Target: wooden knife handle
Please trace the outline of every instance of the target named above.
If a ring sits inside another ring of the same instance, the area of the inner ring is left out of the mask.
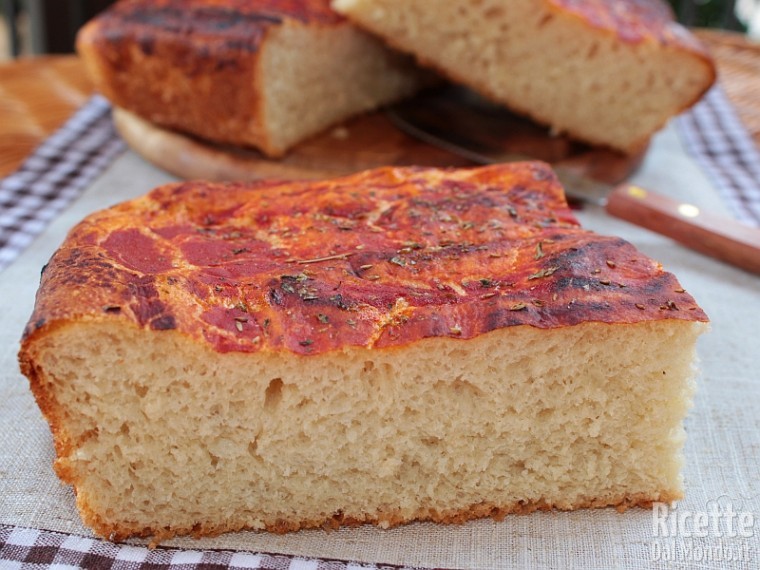
[[[618,186],[609,194],[606,209],[609,214],[668,237],[694,250],[760,275],[760,228],[750,227],[734,219],[710,213],[690,204],[682,203],[633,185],[624,184]]]

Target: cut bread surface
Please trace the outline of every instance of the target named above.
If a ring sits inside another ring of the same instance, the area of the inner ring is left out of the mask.
[[[355,522],[372,522],[385,527],[415,520],[449,522],[543,508],[573,509],[583,507],[648,505],[651,501],[671,501],[681,497],[682,421],[691,400],[693,347],[702,326],[682,321],[615,325],[592,323],[548,331],[521,326],[492,332],[472,340],[428,339],[406,349],[369,350],[356,347],[314,357],[213,352],[174,332],[150,333],[129,325],[79,323],[61,327],[34,347],[39,394],[54,394],[56,423],[67,438],[58,448],[57,473],[77,489],[77,501],[86,523],[101,535],[114,538],[142,535],[206,534],[246,528],[285,531]]]
[[[332,6],[362,27],[384,38],[389,44],[415,55],[420,62],[527,116],[578,139],[630,153],[644,149],[650,138],[668,119],[694,104],[715,80],[715,68],[705,49],[683,28],[675,23],[668,7],[658,0],[575,0],[493,0],[471,1],[334,0]]]
[[[420,520],[451,522],[537,509],[643,505],[681,497],[682,423],[693,392],[696,341],[708,319],[674,277],[624,241],[587,232],[575,220],[549,167],[538,162],[464,170],[385,168],[322,182],[265,182],[226,185],[192,182],[161,187],[144,197],[92,215],[75,228],[47,267],[18,358],[53,432],[60,478],[74,486],[84,522],[106,537],[203,535],[245,528],[281,531],[369,522],[385,527]]]
[[[375,38],[346,24],[333,29],[313,28],[301,25],[284,26],[272,32],[270,42],[264,49],[261,65],[261,80],[264,111],[263,123],[269,136],[269,155],[278,156],[302,140],[359,113],[369,111],[412,94],[424,85],[425,75],[415,67],[407,57],[391,51]]]

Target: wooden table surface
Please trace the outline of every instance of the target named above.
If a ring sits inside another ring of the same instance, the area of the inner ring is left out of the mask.
[[[26,59],[0,65],[0,177],[12,172],[34,148],[59,127],[94,91],[77,56],[67,56],[49,56]],[[718,64],[722,84],[755,141],[760,147],[760,44],[747,41],[743,36],[734,33],[701,30],[696,33],[708,44]]]
[[[15,169],[31,151],[68,119],[75,110],[85,102],[93,92],[93,88],[79,60],[74,56],[46,56],[37,58],[23,59],[0,65],[0,176],[4,176]]]

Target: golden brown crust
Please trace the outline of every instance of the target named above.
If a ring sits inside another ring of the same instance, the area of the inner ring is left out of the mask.
[[[431,522],[445,524],[463,524],[469,521],[489,517],[499,521],[512,514],[528,514],[538,511],[568,511],[580,509],[614,507],[621,513],[630,508],[650,508],[654,502],[668,503],[683,498],[680,492],[658,492],[650,494],[644,493],[616,495],[601,499],[597,498],[580,499],[574,502],[552,502],[541,499],[520,501],[505,505],[499,505],[483,502],[461,510],[440,510],[433,508],[421,509],[407,517],[397,512],[387,512],[380,515],[367,514],[361,517],[349,517],[339,512],[327,518],[308,521],[265,521],[259,529],[240,524],[208,525],[200,522],[192,527],[147,528],[114,524],[105,521],[82,501],[78,500],[78,507],[85,523],[93,529],[96,534],[113,541],[120,541],[130,538],[151,538],[151,547],[177,536],[191,535],[196,538],[217,536],[224,533],[248,530],[265,530],[272,533],[281,534],[303,530],[321,528],[327,530],[371,524],[385,528],[392,528],[416,522]]]
[[[113,103],[162,126],[187,132],[218,142],[254,146],[273,156],[282,154],[282,149],[274,148],[261,119],[263,115],[261,91],[260,53],[273,29],[282,26],[342,27],[350,24],[330,9],[328,0],[259,0],[255,2],[240,0],[134,0],[117,4],[86,25],[78,35],[77,48],[97,88]]]
[[[687,53],[703,62],[706,75],[702,90],[695,93],[692,99],[686,102],[675,114],[682,112],[694,105],[715,82],[717,78],[717,68],[705,44],[692,34],[676,20],[670,5],[661,0],[546,0],[551,8],[555,11],[578,18],[589,28],[611,33],[622,43],[635,44],[649,44],[660,48]],[[648,139],[639,142],[635,149],[645,148]]]
[[[622,239],[596,235],[581,228],[569,210],[561,188],[550,168],[542,163],[521,163],[476,169],[382,168],[326,182],[219,184],[193,182],[163,186],[144,197],[92,215],[75,227],[43,272],[35,308],[25,332],[22,356],[34,339],[60,325],[76,321],[124,321],[150,331],[175,330],[220,352],[285,351],[307,356],[354,346],[377,348],[403,346],[428,337],[471,338],[495,329],[521,324],[547,329],[592,322],[619,324],[668,319],[707,321],[707,317],[673,276]],[[35,375],[31,363],[22,360],[25,373]]]

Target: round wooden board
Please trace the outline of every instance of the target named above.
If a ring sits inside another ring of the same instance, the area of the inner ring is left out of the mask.
[[[129,146],[148,161],[182,179],[199,179],[215,181],[270,179],[314,179],[334,177],[381,166],[411,166],[462,167],[475,165],[469,160],[411,137],[394,126],[384,113],[378,112],[358,117],[302,143],[293,149],[281,160],[270,159],[256,151],[206,142],[191,136],[161,128],[123,109],[114,108],[114,121],[117,129]],[[584,148],[553,162],[573,167],[579,173],[604,182],[615,183],[623,181],[640,163],[644,154],[627,157],[602,149]],[[545,145],[549,153],[554,153],[557,146],[556,138],[545,135]],[[542,136],[531,141],[531,147],[534,151],[544,143]]]
[[[271,159],[254,150],[226,146],[205,142],[191,136],[158,127],[125,110],[117,108],[114,112],[114,121],[117,129],[129,146],[151,163],[183,179],[200,179],[218,181],[230,180],[281,179],[316,179],[338,176],[376,167],[389,165],[464,166],[473,165],[470,161],[411,138],[395,128],[383,114],[375,113],[359,117],[300,144],[282,159]]]

